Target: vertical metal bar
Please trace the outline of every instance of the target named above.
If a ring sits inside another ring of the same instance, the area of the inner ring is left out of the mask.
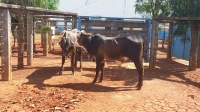
[[[148,63],[149,59],[148,57],[149,51],[150,46],[149,48],[150,45],[150,41],[152,30],[151,32],[152,23],[152,19],[148,19],[147,22],[148,20],[148,30],[147,43],[146,47],[147,51],[147,55],[145,59],[145,61],[147,61]]]
[[[78,30],[81,30],[81,16],[78,16]]]

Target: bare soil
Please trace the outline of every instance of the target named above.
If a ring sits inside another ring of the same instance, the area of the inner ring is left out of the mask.
[[[171,60],[166,59],[166,49],[159,49],[156,64],[156,69],[151,71],[148,68],[148,63],[144,63],[145,68],[144,83],[142,90],[136,90],[135,86],[138,80],[138,75],[133,63],[127,62],[120,67],[112,61],[106,64],[103,82],[94,84],[91,83],[95,75],[95,63],[86,59],[83,62],[83,71],[77,70],[74,76],[72,74],[70,70],[70,59],[66,60],[65,69],[62,75],[58,74],[61,64],[61,54],[59,46],[57,44],[55,50],[46,57],[42,55],[41,49],[38,44],[37,51],[35,52],[32,66],[27,66],[22,69],[17,69],[17,56],[13,49],[13,55],[12,59],[13,67],[13,80],[8,82],[6,81],[0,81],[0,112],[141,112],[164,112],[175,111],[182,112],[187,111],[196,112],[200,111],[200,68],[194,71],[188,71],[188,62],[180,59],[174,58]],[[24,63],[26,64],[26,59],[24,59]]]

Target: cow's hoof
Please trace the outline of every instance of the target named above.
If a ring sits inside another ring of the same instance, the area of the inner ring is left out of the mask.
[[[95,80],[91,82],[94,83],[92,84],[96,83],[96,80]]]
[[[142,86],[143,85],[139,83],[134,87],[138,90],[141,90]]]
[[[98,83],[101,83],[102,81],[103,80],[99,80]]]

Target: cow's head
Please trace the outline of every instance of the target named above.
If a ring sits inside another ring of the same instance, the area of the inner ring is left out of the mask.
[[[91,34],[92,33],[88,33],[83,30],[81,32],[80,30],[77,36],[78,42],[78,44],[81,46],[85,46],[83,45],[87,43],[86,39],[87,40],[90,38]]]
[[[70,38],[66,37],[62,37],[61,41],[59,43],[62,50],[63,55],[66,56],[67,56],[72,49],[74,49],[74,45],[70,40]]]
[[[90,41],[91,41],[91,35],[93,34],[89,33],[86,33],[83,29],[81,32],[80,30],[77,34],[77,41],[80,46],[87,52],[89,51],[86,50],[88,46]]]

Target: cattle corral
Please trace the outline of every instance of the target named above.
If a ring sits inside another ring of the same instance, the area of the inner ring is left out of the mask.
[[[138,75],[133,63],[126,62],[119,68],[115,63],[111,62],[107,63],[105,70],[104,81],[101,83],[93,84],[91,83],[95,74],[95,63],[91,61],[83,60],[83,72],[77,71],[76,72],[74,77],[71,73],[69,61],[69,58],[65,64],[65,70],[63,71],[63,75],[59,75],[59,73],[61,62],[61,58],[60,49],[58,45],[55,46],[55,51],[52,55],[51,53],[46,57],[42,56],[42,50],[40,47],[40,40],[37,40],[37,52],[34,56],[33,61],[33,66],[25,66],[25,68],[18,70],[14,65],[13,72],[13,80],[8,82],[0,82],[1,87],[0,92],[0,106],[1,110],[14,111],[62,111],[66,112],[70,111],[74,112],[81,111],[85,112],[92,111],[106,111],[113,112],[118,111],[120,112],[129,111],[192,111],[196,112],[200,111],[200,99],[199,92],[200,82],[199,78],[200,72],[198,68],[196,71],[189,72],[187,69],[187,61],[175,58],[171,60],[165,59],[164,55],[166,55],[166,49],[161,49],[159,46],[158,53],[156,70],[152,71],[148,70],[148,63],[144,63],[145,68],[144,83],[143,89],[139,91],[132,87],[137,83]],[[14,56],[11,61],[16,64],[17,57]]]
[[[65,70],[63,71],[63,75],[59,75],[59,72],[61,64],[61,50],[59,45],[55,45],[55,50],[47,55],[49,56],[44,56],[44,51],[42,47],[42,43],[40,38],[35,38],[35,45],[36,48],[30,66],[25,65],[23,69],[17,69],[17,60],[18,56],[16,46],[12,51],[12,58],[10,58],[12,65],[10,69],[12,69],[12,80],[7,82],[3,81],[0,82],[1,87],[0,90],[0,110],[4,112],[5,111],[11,112],[16,111],[58,111],[72,111],[76,112],[79,111],[88,112],[93,111],[97,112],[104,111],[112,112],[137,111],[192,111],[196,112],[200,111],[200,79],[199,81],[200,74],[200,70],[192,71],[187,71],[188,61],[186,61],[172,57],[172,59],[166,59],[166,53],[169,50],[163,49],[158,46],[155,69],[152,71],[148,69],[149,65],[146,61],[144,64],[145,68],[144,83],[144,87],[139,91],[134,88],[135,85],[138,79],[137,72],[133,63],[127,62],[120,67],[112,62],[108,62],[105,68],[105,72],[104,81],[101,83],[93,84],[91,83],[95,73],[95,63],[88,60],[83,60],[83,72],[77,71],[73,77],[70,70],[70,60],[68,59],[64,66],[65,66]],[[29,56],[27,51],[24,56]],[[23,60],[28,62],[28,58]],[[0,21],[5,19],[0,18]],[[0,35],[1,39],[4,36]],[[11,48],[12,44],[10,46],[6,46]],[[47,17],[46,15],[41,17]],[[8,56],[3,57],[9,58]],[[2,75],[0,75],[2,79]]]

